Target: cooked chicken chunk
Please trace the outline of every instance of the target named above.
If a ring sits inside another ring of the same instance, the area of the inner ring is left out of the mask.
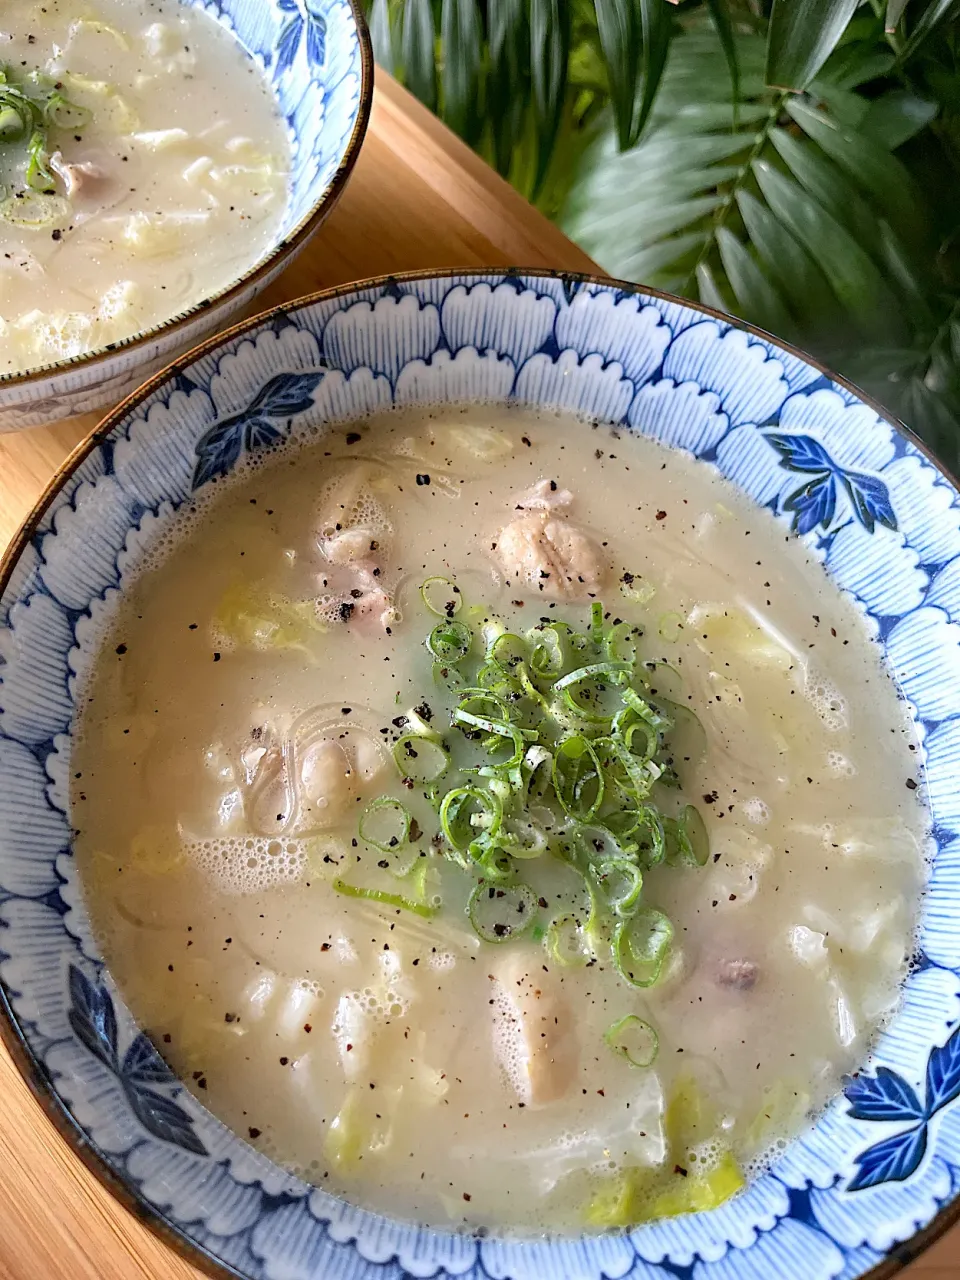
[[[573,1084],[577,1068],[578,1048],[572,1011],[558,981],[543,971],[541,955],[528,949],[511,948],[508,954],[497,962],[490,976],[495,988],[493,1004],[495,1048],[505,1072],[521,1101],[527,1104],[546,1104],[563,1096]]]
[[[521,587],[532,588],[552,599],[577,599],[589,595],[602,585],[606,570],[600,549],[588,534],[565,516],[574,499],[569,490],[559,488],[554,480],[541,479],[527,491],[514,497],[514,509],[521,513],[503,528],[491,545],[507,581]]]
[[[370,467],[359,462],[327,487],[320,501],[316,532],[317,546],[325,566],[318,579],[324,593],[318,601],[319,613],[326,619],[347,624],[386,629],[393,620],[392,602],[382,580],[382,565],[389,548],[392,531],[386,512],[370,487]]]
[[[531,488],[516,496],[515,501],[517,509],[554,511],[569,508],[573,502],[573,495],[569,489],[560,489],[553,479],[540,479]]]
[[[566,519],[543,512],[529,512],[509,523],[501,532],[495,542],[496,555],[507,579],[523,587],[532,587],[551,599],[578,599],[596,590],[602,585],[605,572],[600,552],[593,540],[576,525]]]

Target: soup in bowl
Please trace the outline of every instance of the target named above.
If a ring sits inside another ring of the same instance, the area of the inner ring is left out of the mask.
[[[362,139],[373,82],[364,26],[347,0],[327,0],[307,8],[238,3],[210,8],[184,0],[133,4],[110,0],[56,0],[43,8],[24,0],[11,0],[0,19],[0,392],[0,428],[12,429],[113,403],[166,360],[221,325],[287,264],[337,200]]]
[[[5,561],[0,757],[8,834],[0,847],[6,1032],[24,1069],[41,1075],[99,1158],[189,1243],[249,1277],[370,1275],[649,1276],[864,1275],[947,1206],[952,1194],[958,1083],[953,856],[957,700],[954,563],[960,563],[960,508],[953,487],[904,432],[800,356],[723,318],[632,287],[546,274],[480,273],[391,280],[321,296],[239,327],[167,371],[97,432]]]

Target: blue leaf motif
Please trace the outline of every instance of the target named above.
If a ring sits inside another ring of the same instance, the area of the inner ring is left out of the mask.
[[[925,1110],[912,1086],[896,1072],[886,1067],[880,1066],[875,1076],[863,1075],[848,1080],[844,1087],[844,1093],[851,1105],[848,1112],[854,1119],[880,1121],[914,1121],[926,1119]]]
[[[929,1057],[926,1075],[926,1092],[927,1114],[931,1116],[960,1095],[960,1027],[949,1038],[944,1045],[933,1049]]]
[[[898,527],[895,513],[890,498],[887,486],[879,477],[851,471],[840,472],[857,518],[869,533],[873,533],[877,523],[894,530]]]
[[[572,304],[574,299],[585,283],[581,280],[564,276],[562,279],[562,287],[567,304]]]
[[[285,417],[303,412],[313,406],[312,394],[325,374],[323,369],[299,373],[287,372],[274,376],[264,384],[246,410],[246,415],[258,414],[268,417]]]
[[[243,418],[234,416],[214,425],[201,437],[196,447],[197,460],[192,480],[192,488],[197,489],[211,480],[229,473],[240,456],[243,432]]]
[[[276,443],[289,431],[290,421],[281,427],[271,423],[270,418],[289,418],[310,408],[313,403],[312,393],[325,375],[325,368],[300,373],[288,372],[276,375],[264,384],[245,410],[221,419],[203,435],[196,446],[197,460],[191,486],[196,489],[211,480],[229,473],[238,461],[243,447],[251,451]]]
[[[889,1181],[904,1181],[912,1175],[920,1165],[926,1150],[927,1140],[926,1123],[913,1129],[904,1131],[865,1150],[854,1160],[859,1169],[848,1184],[847,1191],[862,1190]]]
[[[821,474],[816,476],[805,485],[788,496],[783,503],[784,510],[793,512],[793,528],[799,535],[804,535],[821,525],[826,529],[832,521],[835,513],[837,496],[835,480],[833,474]]]
[[[312,69],[318,69],[324,66],[326,46],[326,22],[320,14],[310,12],[310,4],[308,0],[307,43],[307,53]]]
[[[772,432],[765,434],[765,438],[781,455],[780,465],[790,470],[822,473],[835,471],[835,465],[827,452],[819,442],[810,436]]]
[[[141,1032],[130,1044],[123,1058],[121,1073],[126,1082],[159,1084],[175,1082],[175,1076],[147,1035]]]
[[[104,987],[95,986],[76,966],[71,965],[69,971],[69,985],[71,1000],[71,1007],[68,1015],[71,1028],[86,1048],[111,1070],[117,1071],[117,1023],[111,997]]]
[[[286,72],[292,65],[299,47],[303,28],[303,19],[298,10],[284,27],[277,40],[275,65],[278,75]]]
[[[250,452],[276,443],[283,438],[289,428],[289,421],[285,429],[278,427],[263,417],[254,417],[247,419],[244,432],[244,447]]]
[[[191,1117],[173,1100],[133,1082],[125,1082],[126,1095],[137,1118],[146,1130],[159,1139],[169,1142],[197,1155],[208,1155],[207,1149],[195,1132]]]

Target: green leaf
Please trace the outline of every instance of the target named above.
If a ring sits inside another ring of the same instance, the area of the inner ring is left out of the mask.
[[[876,236],[876,220],[854,185],[846,176],[818,147],[806,145],[784,129],[771,130],[770,140],[794,176],[808,193],[840,224],[847,227],[866,241],[874,241]]]
[[[540,191],[549,167],[560,126],[564,102],[571,33],[571,14],[568,0],[530,0],[530,53],[534,104],[536,112],[538,141],[538,151],[533,188],[534,197]]]
[[[864,135],[892,152],[917,134],[938,115],[938,104],[905,90],[894,89],[871,101],[862,119],[861,129]]]
[[[740,190],[737,194],[738,208],[748,236],[768,276],[791,302],[794,313],[813,321],[828,315],[835,305],[834,298],[826,279],[814,260],[770,210],[748,190]]]
[[[388,0],[374,0],[369,15],[369,29],[375,62],[392,75],[396,71],[393,51],[393,42],[388,4]]]
[[[810,83],[838,44],[860,0],[774,0],[769,26],[766,75],[767,84],[787,89],[802,90]]]
[[[740,67],[733,27],[727,5],[725,0],[707,0],[707,5],[729,68],[731,85],[731,98],[735,111],[740,99]]]
[[[489,9],[489,65],[486,100],[486,111],[490,122],[495,166],[504,177],[509,175],[514,155],[521,143],[530,91],[529,50],[529,34],[524,0],[497,0]]]
[[[794,236],[821,265],[839,301],[859,322],[867,333],[883,330],[890,312],[896,313],[896,302],[873,261],[852,236],[801,186],[775,169],[768,161],[757,159],[753,167],[759,186],[771,210]]]
[[[722,312],[728,312],[729,308],[719,288],[712,272],[707,262],[702,261],[697,264],[695,273],[698,298],[703,304]]]
[[[793,97],[786,105],[790,116],[818,146],[863,189],[871,194],[879,207],[886,210],[897,225],[909,229],[916,218],[918,196],[909,173],[897,159],[861,131],[856,133],[841,126],[805,101]]]
[[[895,32],[900,21],[907,6],[908,0],[888,0],[885,15],[885,32],[890,33]]]
[[[904,62],[911,58],[937,27],[947,19],[956,16],[960,11],[960,0],[930,0],[919,19],[913,23],[906,43],[900,54],[900,61]]]
[[[422,102],[432,110],[436,109],[437,93],[435,62],[435,31],[431,0],[406,0],[402,13],[401,50],[404,83]]]
[[[671,20],[664,0],[639,0],[642,32],[642,93],[638,118],[635,125],[635,139],[640,137],[649,118],[661,83],[671,42]]]
[[[720,227],[716,233],[721,262],[738,304],[738,314],[776,334],[786,337],[793,335],[796,327],[781,297],[750,253],[733,233],[727,227]]]
[[[836,49],[816,77],[817,82],[827,82],[841,89],[850,90],[887,74],[895,65],[896,57],[889,49],[866,49],[862,43],[851,41]]]
[[[442,70],[442,118],[460,136],[472,146],[478,141],[483,124],[480,102],[482,40],[480,18],[476,0],[443,0],[441,12]]]
[[[596,17],[600,43],[608,73],[611,101],[617,125],[619,145],[624,150],[634,145],[637,139],[634,127],[637,111],[638,79],[640,68],[640,30],[634,0],[595,0]]]

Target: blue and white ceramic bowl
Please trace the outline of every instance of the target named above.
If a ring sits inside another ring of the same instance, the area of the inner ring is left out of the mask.
[[[117,403],[156,370],[226,324],[284,269],[326,218],[343,191],[360,150],[369,117],[373,85],[373,58],[358,0],[178,0],[182,4],[202,9],[228,30],[247,55],[262,69],[288,130],[292,152],[290,191],[286,212],[268,251],[245,274],[222,290],[156,326],[106,348],[28,372],[0,376],[0,432],[31,427],[98,410]]]
[[[843,1280],[887,1277],[957,1216],[960,1160],[960,493],[915,440],[852,390],[759,332],[659,294],[582,277],[497,271],[383,280],[328,293],[241,325],[170,366],[99,427],[28,519],[0,570],[0,1030],[51,1117],[95,1171],[180,1247],[245,1280]],[[418,1229],[364,1212],[288,1175],[221,1125],[176,1081],[126,1010],[93,943],[72,853],[68,782],[77,683],[91,659],[96,620],[114,605],[139,551],[161,535],[195,491],[230,471],[242,454],[277,442],[301,425],[349,420],[389,405],[468,399],[513,400],[560,406],[658,438],[711,464],[803,538],[841,590],[857,600],[917,718],[937,846],[917,958],[901,1010],[862,1072],[769,1171],[732,1202],[712,1212],[643,1226],[630,1234],[519,1243]]]

